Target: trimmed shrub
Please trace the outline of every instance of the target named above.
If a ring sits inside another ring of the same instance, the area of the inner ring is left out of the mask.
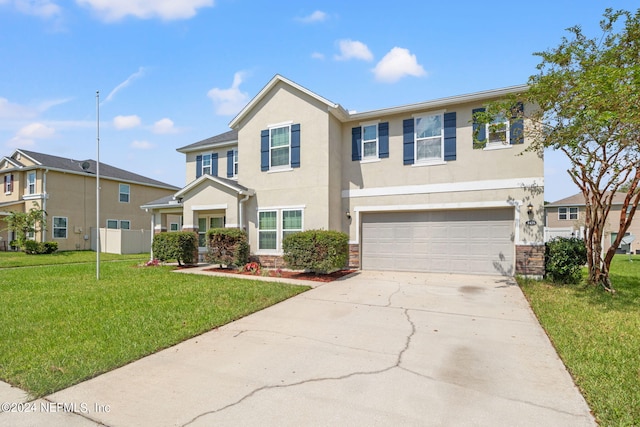
[[[206,256],[206,262],[228,266],[238,266],[243,265],[248,262],[249,254],[249,248],[246,231],[234,228],[215,228],[207,231],[208,250]]]
[[[582,277],[581,272],[581,268],[587,263],[587,252],[585,244],[583,240],[576,238],[568,238],[558,237],[546,243],[545,248],[545,278],[555,283],[572,284],[580,283]]]
[[[348,235],[342,232],[323,230],[310,230],[291,234],[283,238],[283,244],[284,259],[290,269],[302,269],[321,274],[324,274],[344,268],[347,264],[349,255],[348,242]]]
[[[31,240],[27,240],[25,243],[25,254],[50,254],[58,250],[58,242],[38,242]]]
[[[155,258],[161,261],[176,260],[181,267],[183,264],[193,264],[195,260],[195,255],[197,252],[197,234],[192,232],[163,232],[165,233],[155,234],[152,246],[153,253]]]

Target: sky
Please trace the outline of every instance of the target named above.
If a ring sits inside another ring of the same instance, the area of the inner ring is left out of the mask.
[[[360,112],[527,83],[540,60],[534,53],[557,47],[569,28],[578,24],[589,38],[600,35],[599,23],[606,7],[636,11],[637,0],[586,1],[540,0],[533,2],[474,1],[442,2],[408,0],[378,1],[153,0],[0,0],[0,156],[9,156],[18,148],[81,160],[97,157],[98,113],[99,108],[100,161],[180,187],[185,185],[185,157],[175,149],[230,130],[227,124],[277,73],[346,108]],[[568,163],[561,153],[545,152],[545,201],[555,201],[579,192],[566,173]]]

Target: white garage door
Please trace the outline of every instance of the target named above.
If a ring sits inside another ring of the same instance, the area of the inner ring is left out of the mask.
[[[369,213],[363,214],[362,227],[362,269],[387,270],[491,274],[513,275],[514,244],[513,239],[514,227],[513,208],[471,210]]]

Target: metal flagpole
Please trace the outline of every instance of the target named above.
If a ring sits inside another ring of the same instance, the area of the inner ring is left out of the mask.
[[[99,170],[100,160],[99,162],[100,154],[100,138],[99,133],[100,129],[99,120],[99,91],[96,91],[96,121],[97,125],[96,134],[97,149],[96,172],[96,279],[100,280],[100,254],[101,250],[100,233],[100,179]]]

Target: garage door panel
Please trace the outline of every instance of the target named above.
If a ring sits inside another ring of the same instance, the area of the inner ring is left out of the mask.
[[[477,210],[369,213],[363,215],[362,232],[362,265],[364,269],[500,274],[512,274],[514,253],[513,234],[513,209],[483,209]]]

